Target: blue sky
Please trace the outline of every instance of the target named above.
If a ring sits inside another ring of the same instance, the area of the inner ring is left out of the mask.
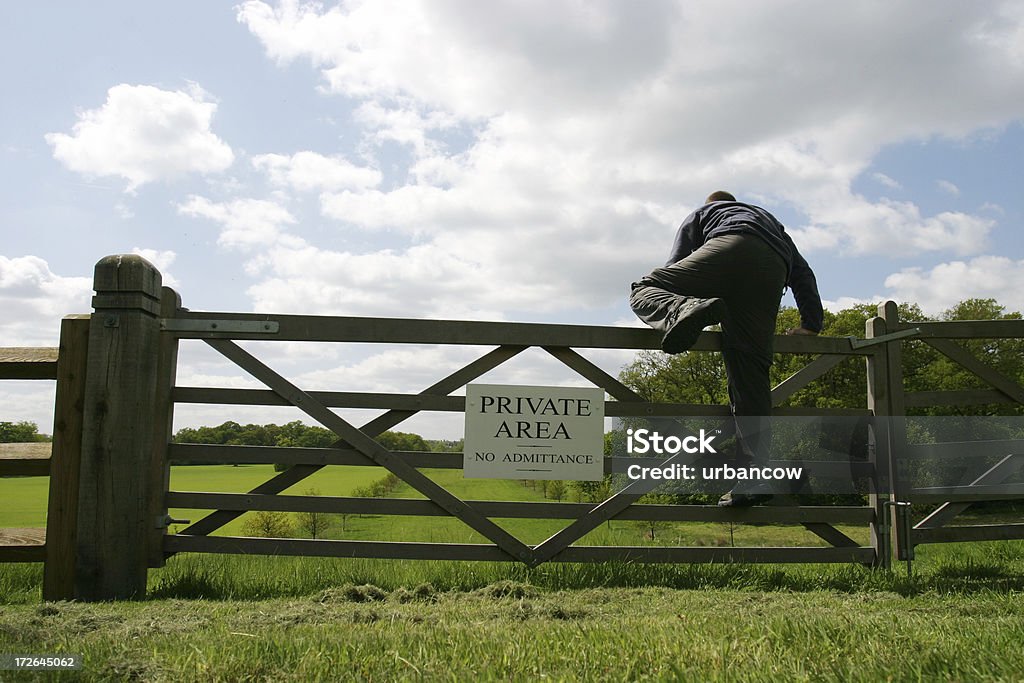
[[[4,4],[0,11],[0,66],[6,91],[0,110],[0,215],[4,238],[0,246],[0,346],[55,344],[60,315],[88,310],[92,264],[107,254],[137,251],[153,261],[192,309],[637,325],[624,302],[629,282],[665,259],[676,225],[711,190],[723,188],[777,213],[815,270],[829,307],[890,298],[917,302],[933,315],[969,296],[994,297],[1012,310],[1024,310],[1024,201],[1020,192],[1024,151],[1024,10],[1019,2],[900,2],[516,2],[230,3],[191,1]],[[459,363],[470,351],[408,348],[313,351],[293,345],[271,354],[295,378],[337,389],[416,390],[436,377],[417,368]],[[52,389],[8,382],[0,390],[1,419],[35,419],[47,432]],[[242,386],[247,382],[202,349],[184,354],[178,383]],[[498,380],[545,383],[566,381],[538,358]],[[178,415],[181,424],[251,418],[185,407]],[[629,357],[609,354],[595,358],[613,372]],[[419,425],[424,432],[450,433],[451,421]]]

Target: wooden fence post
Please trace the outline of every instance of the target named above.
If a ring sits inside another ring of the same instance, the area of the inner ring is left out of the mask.
[[[176,378],[178,339],[169,333],[160,336],[158,347],[157,378],[155,387],[152,450],[149,466],[149,497],[150,501],[149,520],[164,520],[159,525],[155,521],[150,527],[147,552],[149,567],[163,567],[165,563],[163,543],[167,528],[167,514],[166,493],[169,487],[169,464],[166,452],[173,433],[173,403],[172,394]],[[163,287],[161,295],[161,309],[160,314],[162,318],[173,318],[182,304],[180,297],[172,288]]]
[[[871,489],[868,496],[868,503],[875,511],[875,521],[870,524],[870,542],[875,551],[875,565],[888,569],[891,565],[891,545],[892,541],[890,511],[886,503],[891,499],[892,477],[889,425],[891,414],[889,375],[890,371],[885,345],[876,347],[873,353],[866,357],[867,373],[867,407],[873,412],[872,429],[872,447],[869,454],[875,469],[875,474],[870,483]],[[865,321],[865,337],[869,339],[881,336],[887,332],[884,318],[876,317]]]
[[[150,465],[154,432],[156,373],[158,364],[161,275],[152,264],[137,255],[116,255],[103,258],[96,264],[94,276],[94,313],[90,322],[80,480],[75,597],[83,600],[102,600],[145,597],[147,576],[147,542],[155,520],[150,518]]]
[[[904,383],[901,340],[894,340],[883,345],[886,357],[889,404],[889,467],[890,487],[893,502],[906,501],[907,482],[902,479],[900,457],[906,453],[907,438],[906,419],[906,401]],[[913,547],[903,524],[901,515],[910,513],[894,505],[890,519],[894,530],[896,557],[900,560],[908,560],[912,558]],[[892,300],[878,306],[878,315],[884,318],[887,332],[896,332],[900,330],[898,305]]]
[[[63,318],[61,325],[57,370],[57,376],[46,529],[43,599],[48,601],[73,599],[74,595],[74,578],[76,551],[77,521],[84,404],[90,322],[90,315],[73,315]]]

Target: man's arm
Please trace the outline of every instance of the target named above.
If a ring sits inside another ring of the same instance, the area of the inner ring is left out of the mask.
[[[698,225],[697,212],[693,212],[683,221],[678,230],[672,248],[669,259],[665,265],[671,265],[688,256],[695,250],[698,245]]]
[[[793,259],[789,284],[797,304],[801,319],[801,328],[787,331],[790,334],[818,334],[823,328],[823,309],[814,273],[794,244],[788,234],[782,233],[792,249]]]

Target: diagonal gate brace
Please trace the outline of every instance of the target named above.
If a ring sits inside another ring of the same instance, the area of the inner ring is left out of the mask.
[[[436,504],[490,540],[516,560],[529,563],[533,560],[533,550],[460,499],[381,446],[374,440],[271,369],[232,341],[208,339],[207,343],[273,390],[290,403],[332,431],[365,456],[387,469],[425,495]]]

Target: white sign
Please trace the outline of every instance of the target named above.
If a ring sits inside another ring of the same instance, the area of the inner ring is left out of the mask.
[[[464,474],[466,478],[536,479],[557,480],[600,480],[604,476],[603,453],[604,431],[604,390],[596,388],[548,387],[469,384],[467,388],[465,419]]]

